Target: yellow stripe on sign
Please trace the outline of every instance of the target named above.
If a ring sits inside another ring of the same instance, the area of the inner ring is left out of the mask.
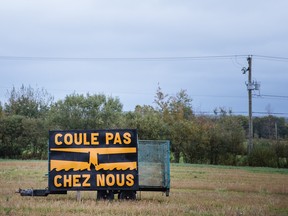
[[[117,163],[104,163],[97,166],[96,165],[96,169],[97,171],[102,169],[105,170],[115,170],[113,169],[120,170],[136,170],[137,168],[137,162],[121,162]]]
[[[79,171],[86,170],[90,171],[90,163],[84,162],[71,161],[55,160],[51,160],[50,163],[50,171],[53,171],[51,170],[56,169],[56,171],[64,170],[67,171],[71,169],[73,169],[73,171]]]
[[[87,162],[72,161],[62,160],[50,160],[50,171],[54,169],[57,171],[63,170],[67,171],[71,169],[76,170],[91,170],[91,165],[92,163],[96,170],[100,170],[102,169],[107,170],[111,170],[115,169],[120,170],[125,170],[129,169],[132,170],[137,169],[137,162],[127,162],[107,163],[99,164],[98,161],[97,155],[100,154],[119,154],[132,153],[136,153],[136,148],[134,147],[132,148],[51,148],[50,150],[51,152],[55,151],[59,152],[63,152],[63,154],[66,152],[81,153],[85,153],[89,154],[89,163]]]
[[[71,169],[73,169],[73,171],[81,171],[86,170],[91,171],[91,168],[89,163],[83,162],[68,161],[56,160],[51,160],[50,163],[50,171],[54,170],[59,171],[63,170],[67,171]],[[96,166],[95,170],[99,171],[100,170],[115,170],[113,169],[120,170],[136,170],[137,168],[137,162],[121,162],[117,163],[104,163]]]

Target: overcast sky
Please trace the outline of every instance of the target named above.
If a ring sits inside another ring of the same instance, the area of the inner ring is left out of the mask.
[[[261,83],[260,97],[253,97],[253,112],[259,112],[288,113],[288,30],[287,26],[288,16],[288,0],[244,0],[240,1],[222,0],[173,0],[117,0],[113,1],[81,0],[0,0],[0,99],[2,106],[7,99],[6,92],[14,86],[18,89],[22,84],[36,88],[44,88],[58,100],[74,92],[81,94],[90,93],[103,93],[109,96],[118,97],[124,106],[123,111],[134,110],[136,105],[152,105],[158,84],[166,94],[174,95],[184,88],[193,100],[192,105],[195,112],[212,112],[215,107],[226,107],[236,113],[247,114],[248,108],[247,89],[245,83],[248,77],[242,74],[241,69],[247,66],[247,56],[252,54],[252,79]]]

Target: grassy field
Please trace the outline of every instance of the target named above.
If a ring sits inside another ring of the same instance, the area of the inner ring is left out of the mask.
[[[201,165],[171,164],[171,190],[169,198],[158,192],[143,192],[139,194],[136,201],[96,201],[96,192],[81,192],[82,201],[76,201],[76,192],[70,192],[66,195],[50,195],[47,197],[22,197],[14,192],[19,188],[43,188],[47,187],[47,179],[43,178],[44,174],[47,173],[47,161],[28,161],[0,160],[0,215],[114,215],[183,215],[236,215],[288,215],[288,170],[282,169],[214,166]]]

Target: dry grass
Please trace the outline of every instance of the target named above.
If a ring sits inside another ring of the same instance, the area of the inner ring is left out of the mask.
[[[68,192],[68,195],[50,195],[47,197],[22,197],[18,194],[13,193],[19,188],[43,188],[47,187],[47,179],[42,177],[47,171],[47,161],[0,161],[0,215],[113,215],[201,215],[205,216],[212,215],[288,215],[288,170],[282,170],[280,174],[276,169],[262,169],[221,167],[192,165],[178,165],[172,164],[171,169],[171,190],[170,197],[166,197],[160,193],[156,192],[143,192],[138,195],[138,200],[133,202],[115,200],[114,202],[96,201],[96,192],[81,192],[82,199],[81,203],[76,201],[76,192]]]

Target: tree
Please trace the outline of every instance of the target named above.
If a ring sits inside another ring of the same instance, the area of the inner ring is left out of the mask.
[[[0,100],[0,119],[3,115],[3,108]]]
[[[21,155],[24,148],[25,150],[25,142],[23,142],[23,121],[24,117],[23,116],[15,115],[11,115],[13,116],[9,116],[1,118],[0,119],[0,157],[3,158],[19,158]]]
[[[50,127],[54,129],[86,129],[109,128],[113,128],[117,127],[120,123],[122,111],[122,105],[118,98],[107,97],[103,94],[94,95],[86,94],[86,96],[76,94],[72,94],[67,96],[64,100],[60,100],[53,105],[49,114]]]
[[[53,101],[53,97],[44,89],[34,89],[30,86],[26,87],[23,84],[19,90],[13,87],[11,91],[8,91],[9,98],[7,103],[5,103],[4,116],[1,121],[2,121],[0,131],[1,137],[0,139],[2,156],[5,157],[15,158],[19,157],[32,158],[40,158],[47,153],[47,139],[48,129],[46,126],[46,115]]]
[[[156,110],[161,111],[159,112],[163,112],[168,109],[169,100],[168,96],[169,95],[164,93],[158,83],[158,88],[157,88],[155,97],[154,98],[154,102],[156,105]]]
[[[288,140],[279,140],[272,142],[272,146],[274,152],[275,151],[277,158],[277,167],[280,168],[288,168]]]
[[[192,120],[194,117],[191,104],[192,100],[188,95],[186,90],[181,90],[175,95],[177,96],[172,96],[168,97],[168,95],[162,92],[161,88],[158,87],[155,98],[154,102],[156,103],[156,108],[161,114],[164,124],[169,128],[165,131],[169,131],[166,138],[171,140],[171,150],[174,155],[175,162],[179,163],[180,159],[181,153],[183,149],[184,142],[183,141],[183,134],[181,129],[181,125],[186,125],[188,121]]]
[[[169,109],[171,114],[178,119],[182,119],[191,120],[194,116],[192,108],[192,100],[187,93],[187,91],[181,89],[174,97],[170,97]]]
[[[236,165],[236,156],[244,153],[244,148],[243,143],[245,139],[245,133],[242,127],[241,123],[237,117],[231,115],[231,116],[222,115],[214,120],[211,124],[208,132],[209,136],[209,141],[208,156],[210,159],[210,164],[219,164],[219,163],[223,164]]]
[[[202,163],[207,161],[206,157],[205,148],[207,144],[208,139],[207,138],[207,133],[202,126],[204,125],[199,124],[197,120],[193,119],[194,120],[184,120],[176,122],[173,126],[173,128],[171,131],[171,136],[172,142],[177,143],[177,147],[175,144],[173,148],[179,148],[180,153],[183,157],[184,162],[189,163]]]
[[[251,153],[248,158],[250,167],[251,166],[270,167],[277,167],[277,155],[274,148],[271,145],[267,140],[258,140],[258,142],[255,142],[253,151]]]
[[[166,136],[168,132],[167,133],[167,128],[161,117],[161,115],[159,111],[155,110],[152,106],[143,105],[145,106],[143,106],[137,105],[134,112],[129,112],[124,115],[125,119],[125,127],[135,128],[138,130],[139,138],[140,139],[152,140],[154,139],[158,140],[161,139],[165,139]]]
[[[24,144],[25,142],[25,147],[22,152],[22,158],[25,159],[31,159],[35,158],[42,159],[46,159],[48,155],[47,156],[48,145],[47,147],[48,135],[48,127],[47,123],[44,119],[36,118],[24,118],[22,122],[23,127],[22,138]]]
[[[259,138],[272,139],[281,138],[285,138],[287,135],[288,129],[287,124],[285,120],[285,118],[275,117],[277,116],[268,115],[270,116],[259,117],[255,117],[254,122],[254,132]]]
[[[43,117],[43,115],[45,115],[49,109],[53,101],[53,97],[44,89],[38,89],[40,88],[34,89],[30,86],[26,87],[23,84],[18,91],[14,86],[11,91],[8,91],[9,98],[7,103],[5,103],[5,113],[8,115],[21,115],[26,117],[35,118]]]

